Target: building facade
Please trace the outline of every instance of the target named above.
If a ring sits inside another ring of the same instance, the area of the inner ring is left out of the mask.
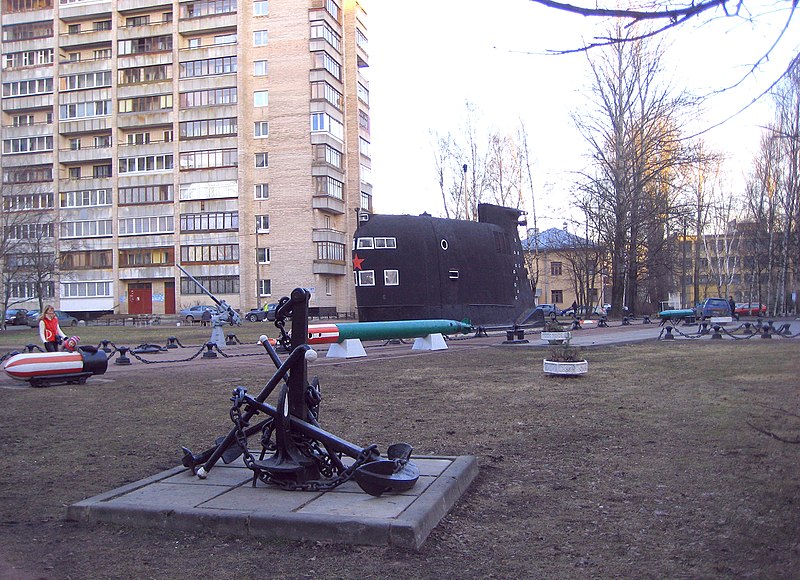
[[[366,14],[357,0],[172,0],[2,0],[2,205],[5,235],[24,249],[5,257],[18,266],[37,255],[52,263],[45,285],[34,285],[21,268],[16,280],[9,278],[12,300],[28,297],[35,303],[34,287],[51,296],[43,297],[64,311],[171,314],[188,305],[211,302],[175,265],[179,264],[218,297],[243,310],[273,302],[300,286],[312,289],[312,304],[353,313],[355,306],[349,250],[359,210],[371,211],[369,140],[369,98]]]
[[[525,259],[537,304],[547,303],[556,305],[559,309],[565,309],[576,303],[581,306],[588,306],[588,311],[592,312],[605,301],[602,267],[605,258],[603,250],[586,239],[570,233],[563,229],[551,228],[544,231],[529,230],[527,238],[522,243]]]

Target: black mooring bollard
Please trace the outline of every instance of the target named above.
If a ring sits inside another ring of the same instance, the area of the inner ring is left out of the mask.
[[[170,336],[169,338],[168,336],[166,348],[169,349],[177,349],[178,347],[177,342],[177,338],[173,336]]]
[[[129,347],[123,346],[117,348],[119,355],[116,359],[115,362],[116,365],[130,365],[131,363],[130,359],[127,356],[127,352],[130,350]]]
[[[761,337],[763,339],[771,339],[772,337],[770,324],[764,324],[762,328],[762,332]]]
[[[722,327],[718,324],[714,324],[713,327],[714,332],[713,333],[711,337],[713,339],[722,339],[721,328]]]
[[[25,346],[26,352],[31,353],[35,351],[33,350],[37,350],[41,351],[42,350],[39,346],[35,344],[30,343]]]
[[[207,350],[204,354],[203,352],[202,358],[217,358],[218,354],[214,351],[215,343],[211,342],[209,342],[205,344]]]
[[[602,315],[598,323],[598,327],[608,327],[607,321],[607,317]]]
[[[675,337],[672,333],[673,327],[668,325],[664,328],[666,336],[663,337],[664,340],[674,340]]]
[[[707,322],[701,322],[700,325],[699,334],[701,335],[705,335],[709,333],[710,332],[709,327],[709,323]]]
[[[112,353],[112,349],[108,345],[112,342],[108,339],[104,339],[100,341],[101,346],[103,347],[98,350],[101,350],[106,353]]]
[[[631,325],[630,320],[628,316],[624,316],[622,321],[622,325]]]
[[[237,343],[237,339],[235,334],[233,333],[228,333],[226,336],[226,346],[235,346]]]
[[[652,324],[651,320],[649,316],[645,315],[643,318],[643,324]]]

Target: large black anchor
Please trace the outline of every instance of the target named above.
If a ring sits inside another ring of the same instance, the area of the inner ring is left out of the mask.
[[[412,447],[405,443],[392,444],[387,451],[387,458],[381,458],[376,446],[360,447],[322,429],[318,422],[321,395],[316,377],[309,383],[307,376],[307,362],[316,358],[316,353],[307,343],[309,290],[296,288],[289,297],[282,298],[276,311],[276,325],[282,332],[283,343],[290,343],[289,356],[283,361],[265,336],[260,342],[278,369],[257,396],[253,397],[242,387],[235,388],[231,400],[233,404],[230,413],[234,426],[226,436],[217,439],[214,446],[196,455],[184,446],[182,463],[200,478],[205,478],[220,458],[227,464],[243,455],[245,465],[254,472],[253,485],[259,480],[291,490],[329,490],[352,478],[366,492],[377,497],[386,492],[401,492],[413,488],[419,477],[419,470],[411,460]],[[248,449],[248,438],[261,432],[261,451],[257,459]],[[280,385],[276,407],[266,403],[266,399]],[[291,317],[292,330],[290,339],[282,329],[287,317]],[[267,415],[265,419],[251,425],[251,420],[258,415]],[[344,456],[354,460],[346,466]]]

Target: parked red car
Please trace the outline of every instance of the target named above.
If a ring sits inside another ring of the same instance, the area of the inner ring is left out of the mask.
[[[735,314],[739,316],[766,316],[766,306],[762,304],[756,303],[736,303]]]

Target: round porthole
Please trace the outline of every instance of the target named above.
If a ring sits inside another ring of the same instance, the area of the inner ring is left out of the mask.
[[[447,241],[446,239],[442,239],[440,243],[441,248],[446,251],[447,250],[449,246]]]

